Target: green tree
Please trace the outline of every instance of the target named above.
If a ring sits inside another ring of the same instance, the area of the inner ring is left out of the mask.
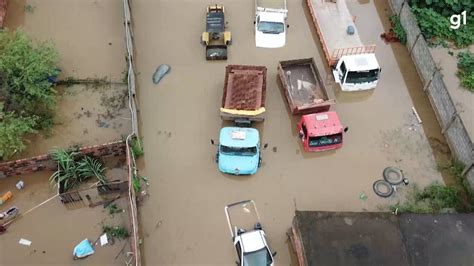
[[[28,134],[35,133],[36,131],[34,128],[36,124],[36,117],[23,117],[15,115],[15,113],[11,112],[5,114],[0,112],[0,158],[5,159],[9,158],[16,153],[24,150],[26,146],[23,140],[24,136]]]
[[[21,113],[25,116],[37,116],[39,119],[37,126],[43,126],[45,121],[51,120],[52,115],[56,102],[56,92],[49,79],[58,75],[60,70],[56,67],[59,57],[54,45],[48,42],[33,42],[24,32],[20,31],[12,32],[8,31],[0,32],[0,69],[5,85],[0,93],[5,102],[5,110]]]
[[[53,114],[56,104],[56,92],[50,79],[59,75],[59,70],[56,66],[59,59],[58,53],[52,44],[48,42],[38,43],[34,42],[22,31],[13,32],[6,30],[0,32],[0,159],[8,159],[15,153],[23,151],[26,147],[24,138],[27,134],[38,133],[38,129],[48,129],[52,126]]]

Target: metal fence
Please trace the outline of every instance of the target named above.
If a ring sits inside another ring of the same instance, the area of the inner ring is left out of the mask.
[[[135,85],[136,85],[134,66],[134,59],[133,36],[130,0],[123,0],[124,19],[125,37],[127,53],[127,72],[129,107],[131,114],[132,128],[132,132],[127,136],[126,141],[127,147],[126,154],[128,169],[128,176],[129,186],[128,190],[130,214],[132,230],[132,249],[134,265],[139,266],[141,265],[141,259],[139,242],[140,242],[139,232],[138,215],[135,191],[133,187],[133,179],[137,174],[137,170],[135,158],[131,149],[131,142],[133,139],[138,137],[138,129],[137,106]]]
[[[422,35],[417,23],[416,19],[409,6],[407,0],[389,0],[392,11],[399,16],[401,23],[407,34],[407,45],[409,52],[424,86],[423,89],[427,95],[435,112],[438,121],[442,129],[442,133],[446,139],[454,157],[466,165],[462,173],[469,183],[472,190],[474,190],[474,174],[473,161],[474,155],[472,141],[459,115],[447,89],[440,72],[429,50],[426,40]]]

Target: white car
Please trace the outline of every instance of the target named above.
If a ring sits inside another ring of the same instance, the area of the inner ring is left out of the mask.
[[[266,235],[261,226],[255,204],[252,199],[245,201],[234,203],[226,206],[225,211],[234,246],[238,256],[237,264],[241,266],[274,266],[274,257],[276,252],[272,253],[266,239]],[[247,230],[243,228],[232,225],[231,219],[229,213],[229,208],[239,206],[246,208],[250,203],[253,207],[254,212],[256,215],[257,221],[253,228]]]

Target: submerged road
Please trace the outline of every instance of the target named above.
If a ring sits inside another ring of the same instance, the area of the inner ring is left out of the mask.
[[[279,60],[314,57],[323,77],[327,77],[327,68],[304,1],[288,1],[290,27],[288,31],[286,47],[278,49],[260,49],[255,47],[253,26],[254,14],[254,1],[223,0],[226,10],[226,19],[233,38],[228,61],[211,62],[205,61],[204,48],[199,43],[200,36],[205,27],[205,9],[208,1],[134,0],[132,9],[134,24],[135,43],[141,130],[145,147],[145,156],[142,162],[141,174],[149,178],[149,196],[140,208],[143,239],[143,256],[145,265],[234,265],[235,257],[224,214],[224,206],[232,202],[247,199],[255,200],[272,247],[278,254],[276,259],[277,265],[288,265],[291,261],[286,232],[289,228],[296,208],[300,210],[377,211],[379,206],[393,203],[400,199],[400,194],[390,199],[380,199],[372,192],[372,183],[382,177],[382,169],[391,165],[401,167],[414,183],[424,185],[442,179],[436,168],[436,163],[423,128],[416,123],[411,108],[415,104],[424,122],[424,127],[436,132],[436,120],[426,99],[413,91],[423,88],[406,50],[398,44],[386,45],[378,37],[389,23],[385,11],[388,7],[384,1],[348,1],[349,9],[357,18],[356,22],[363,42],[377,45],[376,55],[382,68],[381,80],[376,90],[368,93],[344,94],[335,87],[329,88],[338,103],[333,109],[337,111],[343,123],[350,128],[343,147],[336,151],[320,153],[304,153],[295,132],[297,118],[289,115],[277,77],[277,65]],[[267,86],[267,118],[264,123],[256,124],[262,136],[262,143],[268,143],[270,147],[263,152],[263,165],[255,176],[234,177],[220,174],[214,161],[215,147],[210,145],[210,138],[217,139],[219,130],[225,124],[220,120],[219,113],[226,64],[262,65],[268,67]],[[152,75],[158,65],[163,63],[171,65],[171,72],[157,85],[152,84]],[[359,200],[361,191],[369,195],[366,200]]]

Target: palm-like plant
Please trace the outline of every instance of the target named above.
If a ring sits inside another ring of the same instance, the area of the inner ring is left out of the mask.
[[[52,158],[58,165],[58,169],[54,172],[50,178],[50,182],[54,183],[58,185],[62,184],[64,186],[64,190],[66,191],[75,186],[78,182],[80,178],[77,174],[76,169],[77,167],[75,161],[79,154],[78,152],[71,151],[67,151],[63,149],[54,149],[51,153]]]
[[[71,189],[90,177],[96,177],[100,183],[104,184],[106,183],[105,168],[99,160],[88,156],[84,156],[79,152],[73,151],[69,151],[62,149],[54,149],[51,153],[52,158],[58,165],[58,169],[50,176],[50,182],[64,188],[64,191]]]
[[[102,163],[98,160],[94,158],[88,156],[84,156],[82,160],[77,163],[77,173],[82,177],[80,178],[86,179],[92,177],[96,177],[99,181],[100,183],[105,184],[107,180],[106,181],[106,176],[104,175],[105,169]]]

